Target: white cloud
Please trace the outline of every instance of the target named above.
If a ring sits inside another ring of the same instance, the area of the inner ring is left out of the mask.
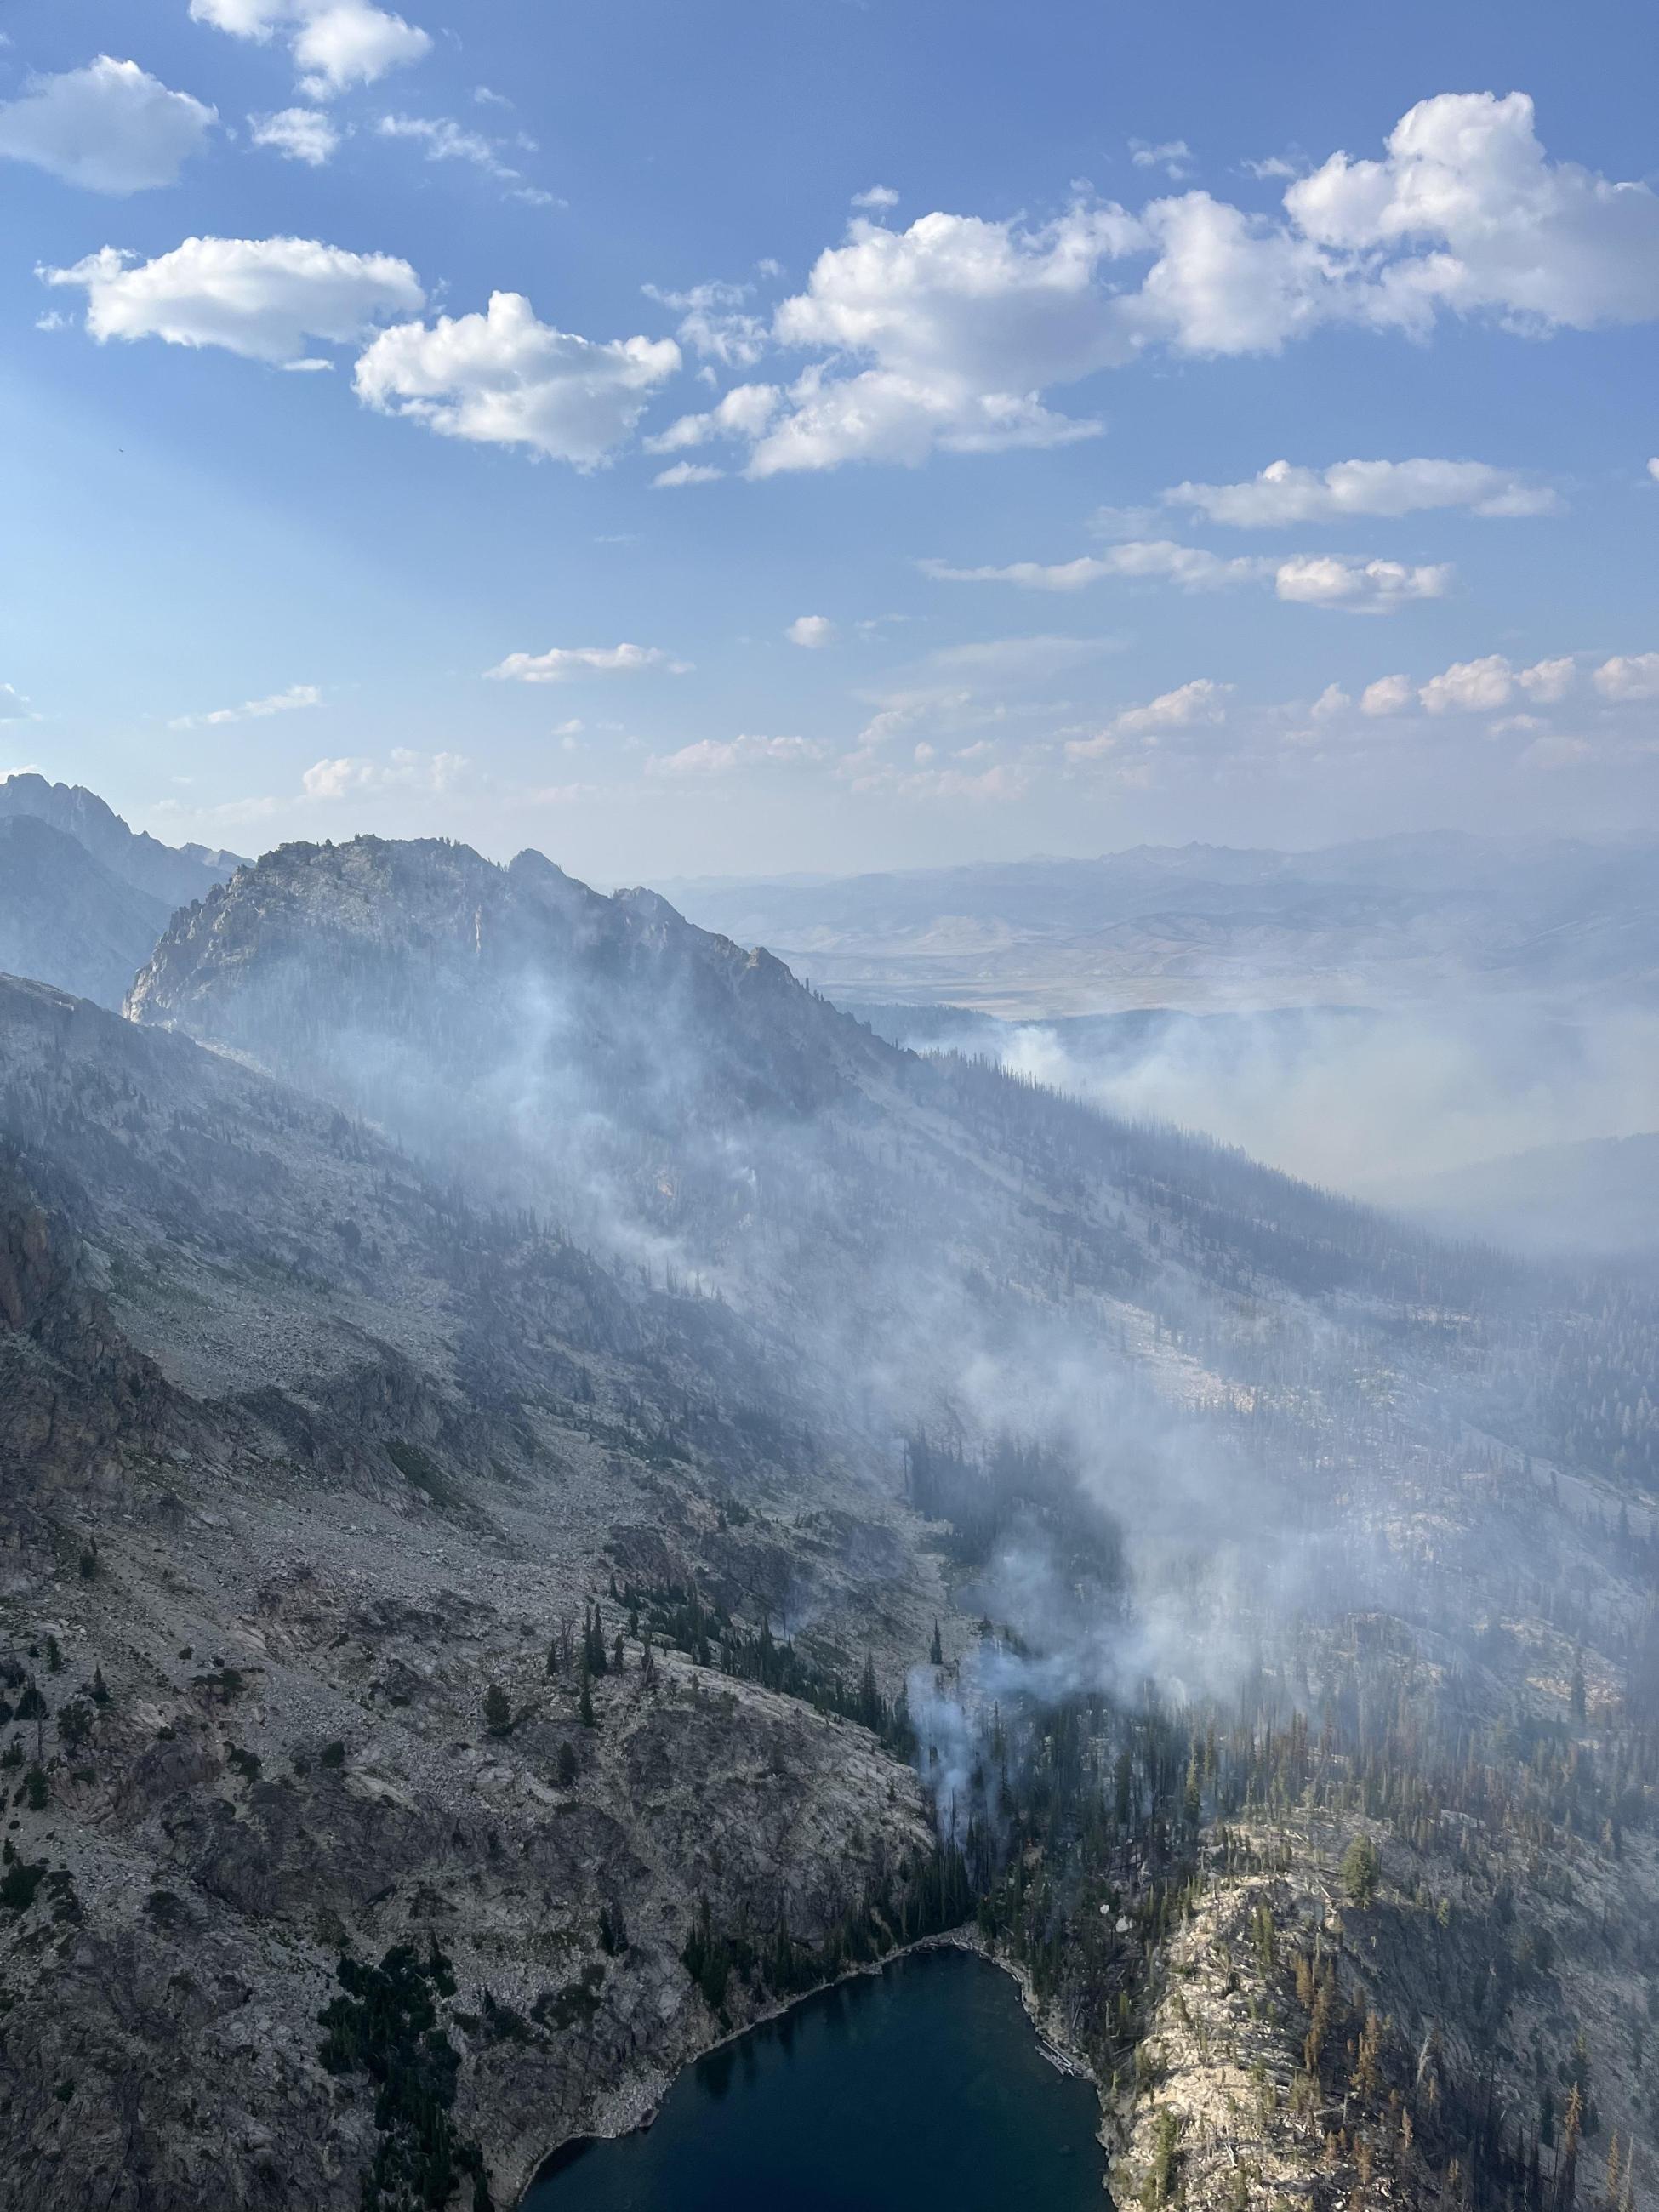
[[[33,719],[25,699],[10,684],[0,681],[0,723]],[[15,769],[13,774],[27,772]]]
[[[1356,612],[1384,612],[1414,599],[1443,596],[1452,572],[1445,566],[1409,568],[1392,562],[1333,556],[1301,556],[1285,560],[1253,556],[1224,557],[1166,540],[1132,540],[1111,547],[1104,553],[1050,565],[1030,562],[963,569],[928,559],[919,564],[935,580],[956,582],[1001,582],[1057,592],[1073,592],[1108,579],[1164,579],[1189,592],[1272,581],[1280,599]]]
[[[301,778],[304,797],[313,801],[332,802],[359,793],[411,790],[441,794],[454,790],[464,779],[471,764],[466,756],[446,750],[428,755],[402,748],[393,750],[385,763],[364,757],[343,757],[317,762]]]
[[[1098,424],[1053,415],[1036,396],[1042,386],[1070,382],[1127,356],[1129,348],[1113,302],[1095,283],[1102,265],[1139,243],[1141,228],[1119,208],[1078,206],[1041,230],[935,212],[899,233],[855,219],[846,244],[820,255],[804,292],[783,301],[774,320],[781,344],[826,349],[853,373],[834,377],[815,367],[792,387],[790,411],[758,441],[749,466],[757,477],[866,458],[916,464],[935,449],[969,453],[1062,443],[1097,432]]]
[[[696,447],[721,437],[757,438],[775,416],[783,397],[775,386],[742,385],[727,392],[714,410],[680,417],[662,432],[645,441],[647,451],[665,453]]]
[[[1194,508],[1212,522],[1241,527],[1271,527],[1354,517],[1397,518],[1424,510],[1463,507],[1487,518],[1536,515],[1557,512],[1560,502],[1550,489],[1530,485],[1519,472],[1476,462],[1415,459],[1400,462],[1347,460],[1318,471],[1279,459],[1248,482],[1224,485],[1184,483],[1163,494],[1165,502]]]
[[[788,625],[786,634],[789,641],[796,646],[813,649],[824,647],[833,641],[837,631],[832,619],[821,615],[805,615],[797,618]]]
[[[1342,153],[1287,187],[1279,216],[1255,216],[1199,190],[1155,199],[1139,213],[1084,200],[1041,228],[936,210],[900,231],[855,218],[845,242],[820,254],[803,290],[777,307],[770,340],[821,356],[781,392],[760,431],[712,422],[702,434],[749,436],[748,475],[834,467],[855,459],[916,465],[936,451],[973,453],[1063,443],[1097,432],[1097,422],[1054,413],[1044,395],[1159,345],[1191,354],[1268,353],[1333,322],[1425,337],[1440,315],[1482,316],[1534,334],[1659,317],[1659,196],[1644,182],[1620,183],[1544,154],[1525,95],[1439,94],[1414,106],[1390,133],[1382,160],[1355,161]],[[1137,284],[1120,266],[1135,259],[1147,264]],[[1146,148],[1149,164],[1170,149]]]
[[[1281,600],[1364,614],[1384,614],[1413,601],[1443,597],[1454,572],[1446,563],[1411,567],[1394,562],[1329,556],[1296,556],[1279,564],[1275,572],[1275,592]]]
[[[895,189],[881,185],[876,185],[853,196],[851,205],[860,209],[879,211],[891,209],[899,204],[900,195]]]
[[[381,411],[412,417],[442,434],[478,442],[528,446],[538,453],[569,461],[583,470],[601,465],[631,433],[653,391],[680,368],[680,349],[673,341],[643,338],[597,343],[540,323],[522,295],[496,292],[485,313],[398,325],[376,337],[359,359],[354,377],[359,398]]]
[[[1310,718],[1316,722],[1339,719],[1350,712],[1353,703],[1348,694],[1337,684],[1334,682],[1326,686],[1310,708]]]
[[[1646,464],[1647,473],[1655,482],[1659,482],[1659,455],[1650,459]]]
[[[389,113],[381,117],[376,126],[377,136],[420,144],[428,162],[460,161],[496,180],[518,188],[508,196],[541,204],[551,204],[552,196],[526,184],[520,170],[503,160],[496,144],[478,132],[467,130],[449,118],[425,118]]]
[[[337,149],[343,134],[331,117],[321,109],[295,106],[266,115],[248,118],[253,143],[276,151],[285,158],[315,167],[325,166]]]
[[[516,652],[484,672],[489,678],[539,684],[563,682],[594,675],[636,672],[659,667],[674,674],[689,673],[690,664],[676,661],[662,649],[625,642],[610,647],[555,647],[538,655]]]
[[[0,106],[0,155],[40,167],[64,181],[101,192],[123,195],[174,183],[185,160],[203,150],[216,119],[216,111],[186,94],[173,91],[134,63],[101,55],[82,68],[56,76],[31,76],[21,98]]]
[[[726,775],[745,767],[765,764],[802,764],[821,760],[824,748],[814,742],[796,736],[767,737],[742,735],[727,741],[704,739],[685,746],[671,754],[652,756],[646,765],[649,775],[681,778]]]
[[[191,0],[191,17],[236,36],[266,42],[277,34],[285,37],[309,97],[327,98],[356,85],[374,82],[391,70],[421,60],[432,47],[429,35],[397,15],[360,0]]]
[[[179,731],[201,726],[217,726],[268,718],[279,714],[314,707],[321,703],[320,688],[307,684],[293,684],[283,692],[197,714],[187,714],[173,719],[167,726]]]
[[[1416,702],[1416,688],[1409,677],[1398,673],[1376,680],[1365,688],[1360,698],[1360,711],[1365,716],[1375,719],[1395,716],[1407,712]]]
[[[1170,179],[1178,180],[1189,175],[1194,157],[1187,142],[1178,139],[1156,144],[1133,138],[1129,143],[1132,165],[1141,169],[1162,168]]]
[[[1557,704],[1565,696],[1576,680],[1576,663],[1570,655],[1540,661],[1518,672],[1517,681],[1533,700],[1539,704]]]
[[[1523,93],[1441,94],[1414,106],[1390,133],[1382,161],[1354,161],[1340,153],[1286,191],[1284,204],[1293,225],[1321,249],[1342,256],[1338,279],[1356,287],[1356,309],[1368,320],[1422,328],[1440,307],[1462,314],[1488,312],[1545,329],[1644,320],[1659,313],[1659,198],[1644,183],[1615,183],[1573,162],[1550,162],[1535,135],[1534,102]]]
[[[1045,564],[1029,562],[970,568],[955,568],[939,561],[923,560],[918,566],[935,580],[956,582],[1006,582],[1032,589],[1068,593],[1108,579],[1166,578],[1185,590],[1209,589],[1264,580],[1275,573],[1275,562],[1250,557],[1225,558],[1167,541],[1132,541],[1115,546],[1101,556],[1081,556],[1066,563]]]
[[[1632,657],[1619,656],[1609,659],[1595,670],[1592,680],[1595,689],[1603,699],[1619,703],[1659,699],[1659,652],[1651,652]]]
[[[649,284],[642,287],[645,295],[682,315],[677,333],[681,340],[700,356],[732,368],[750,367],[768,348],[768,326],[764,319],[745,310],[743,304],[751,295],[752,287],[714,280],[680,291],[665,291]]]
[[[417,312],[423,303],[422,289],[409,264],[386,254],[359,254],[313,240],[289,238],[253,240],[189,238],[173,251],[146,262],[107,246],[69,269],[43,269],[39,273],[50,286],[82,288],[88,295],[87,328],[100,342],[154,337],[188,348],[216,345],[250,358],[283,363],[303,356],[307,338],[342,343],[361,338],[380,320],[395,313]]]
[[[1100,757],[1115,750],[1121,739],[1128,736],[1157,744],[1164,733],[1199,726],[1214,726],[1223,722],[1231,685],[1200,678],[1193,680],[1144,704],[1123,710],[1105,730],[1088,738],[1068,741],[1065,749],[1067,758],[1076,760]]]
[[[1515,675],[1505,656],[1489,655],[1469,662],[1455,663],[1422,685],[1419,696],[1423,708],[1431,715],[1451,712],[1492,712],[1507,704],[1512,695]]]
[[[1571,655],[1546,659],[1517,670],[1504,654],[1492,654],[1453,665],[1419,685],[1403,673],[1382,678],[1367,687],[1360,700],[1361,712],[1372,718],[1403,714],[1417,708],[1436,716],[1454,713],[1494,714],[1511,702],[1518,688],[1534,705],[1557,704],[1567,696],[1576,680],[1577,665]],[[1535,720],[1522,714],[1494,726],[1494,730],[1540,726]]]
[[[657,489],[683,488],[721,479],[726,474],[724,470],[717,466],[685,461],[675,464],[656,474],[652,479],[652,487]]]

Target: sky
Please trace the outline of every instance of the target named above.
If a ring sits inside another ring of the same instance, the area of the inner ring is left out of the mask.
[[[1659,29],[1646,0],[1397,2],[1388,10],[1195,0],[1158,9],[1060,0],[1016,11],[976,0],[466,0],[0,1],[0,773],[30,768],[91,787],[155,835],[252,853],[293,838],[453,834],[500,858],[531,844],[594,882],[919,866],[1198,840],[1289,847],[1422,828],[1621,836],[1654,828],[1659,796],[1659,146],[1651,121]]]

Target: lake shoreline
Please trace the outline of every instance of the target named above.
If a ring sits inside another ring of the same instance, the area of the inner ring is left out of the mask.
[[[1042,2058],[1061,2075],[1089,2082],[1095,2091],[1102,2120],[1096,2139],[1107,2149],[1105,2104],[1098,2078],[1085,2059],[1055,2042],[1040,2019],[1030,1977],[1012,1962],[996,1954],[971,1924],[929,1935],[893,1949],[879,1960],[859,1963],[841,1974],[757,2012],[754,2017],[710,2042],[672,2073],[657,2071],[620,2085],[602,2101],[593,2124],[569,2134],[548,2148],[513,2202],[520,2207],[556,2161],[584,2145],[611,2142],[649,2130],[658,2119],[667,2095],[691,2069],[836,1990],[880,1976],[902,1960],[951,1949],[974,1956],[1006,1975],[1013,1983]]]

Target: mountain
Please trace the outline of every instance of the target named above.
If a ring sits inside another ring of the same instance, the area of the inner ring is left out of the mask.
[[[1388,1200],[1417,1216],[1443,1234],[1477,1237],[1535,1255],[1659,1258],[1659,1134],[1650,1133],[1534,1148],[1443,1175],[1389,1187]]]
[[[1655,1299],[1627,1278],[1540,1271],[1329,1196],[1214,1144],[1114,1120],[986,1064],[912,1054],[650,893],[601,897],[533,854],[499,869],[459,844],[367,840],[272,853],[176,915],[118,1018],[38,985],[0,981],[0,1679],[15,1799],[0,1887],[0,1993],[9,2072],[9,2199],[30,2212],[109,2201],[194,2207],[289,2198],[321,2209],[511,2201],[556,2142],[637,2120],[678,2064],[795,1993],[947,1926],[1011,1966],[1043,2028],[1092,2073],[1127,2194],[1178,2160],[1189,2205],[1221,2212],[1247,2187],[1319,2204],[1520,2203],[1533,2156],[1553,2188],[1565,2138],[1539,2147],[1540,2086],[1593,2083],[1598,2150],[1642,2131],[1659,1765],[1659,1415],[1650,1393]]]
[[[0,971],[40,979],[106,1006],[118,1007],[165,927],[173,908],[105,866],[76,839],[31,814],[0,817]]]
[[[171,910],[191,903],[242,865],[237,855],[190,844],[175,849],[144,833],[133,831],[101,799],[82,787],[50,782],[36,773],[15,774],[0,781],[0,822],[27,817],[40,820],[77,842],[114,877]]]
[[[1650,841],[1604,846],[1571,840],[1486,840],[1452,833],[1361,842],[1300,854],[1211,847],[1144,848],[1092,860],[1050,859],[849,878],[666,885],[693,918],[745,944],[764,944],[838,998],[953,1002],[1005,1014],[1085,1014],[1129,1006],[1379,1003],[1480,992],[1594,993],[1651,1002],[1659,986],[1659,856]]]
[[[787,1929],[802,1975],[878,1911],[927,1924],[915,1887],[933,1852],[915,1778],[857,1721],[824,1718],[870,1650],[888,1675],[922,1644],[944,1595],[900,1508],[805,1437],[778,1347],[753,1340],[715,1298],[669,1295],[521,1219],[484,1215],[362,1126],[218,1054],[35,986],[0,983],[0,1587],[9,1637],[0,1668],[17,1805],[0,1893],[0,1984],[7,2008],[9,2205],[361,2203],[359,2176],[481,2165],[509,2203],[555,2140],[605,2124],[720,2031],[680,1958],[702,1909],[725,1928]],[[377,1960],[404,1939],[462,1986],[446,2049],[464,2063],[452,2144],[383,2123],[362,2070],[396,2057],[374,2039],[331,2062],[317,2023],[344,1955]],[[735,1652],[728,1610],[781,1635],[766,1680],[708,1679],[693,1650],[706,1632]],[[708,1611],[684,1653],[672,1647],[692,1588]],[[794,1620],[812,1623],[812,1657],[781,1640]],[[757,2000],[734,1987],[720,2016],[745,2019]]]

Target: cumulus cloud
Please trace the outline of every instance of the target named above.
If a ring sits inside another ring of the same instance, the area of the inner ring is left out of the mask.
[[[1540,661],[1517,672],[1517,682],[1536,704],[1558,704],[1572,688],[1577,674],[1576,663],[1570,655]]]
[[[1534,102],[1518,91],[1500,98],[1490,94],[1443,94],[1414,106],[1389,136],[1384,159],[1354,161],[1342,152],[1287,189],[1284,204],[1293,226],[1320,248],[1345,257],[1341,272],[1358,285],[1359,311],[1370,320],[1423,329],[1441,307],[1462,314],[1487,312],[1545,329],[1639,321],[1659,314],[1659,198],[1645,184],[1613,182],[1573,162],[1551,162],[1535,134]]]
[[[1113,752],[1125,737],[1157,742],[1164,732],[1221,724],[1224,718],[1227,696],[1232,686],[1205,678],[1193,680],[1142,705],[1124,708],[1104,730],[1092,737],[1067,742],[1066,755],[1072,761],[1096,758]]]
[[[0,106],[0,156],[24,161],[70,183],[105,193],[123,195],[174,183],[185,160],[203,150],[217,118],[214,109],[185,93],[171,90],[134,62],[101,55],[82,68],[59,75],[31,76],[21,98]]]
[[[1056,412],[1044,395],[1158,346],[1200,356],[1268,353],[1333,322],[1425,337],[1441,315],[1481,316],[1536,334],[1659,317],[1659,197],[1644,182],[1619,182],[1544,153],[1525,94],[1439,94],[1403,116],[1374,161],[1340,155],[1288,185],[1278,216],[1255,216],[1200,190],[1160,197],[1139,211],[1082,199],[1045,226],[934,211],[901,231],[855,217],[844,242],[820,254],[803,290],[781,302],[765,334],[750,318],[744,350],[800,348],[820,356],[791,383],[763,386],[769,400],[760,425],[704,416],[701,434],[746,438],[751,477],[863,460],[916,465],[936,451],[970,453],[1060,444],[1098,432],[1097,421]],[[1430,489],[1420,464],[1395,464],[1407,477],[1313,476],[1303,492],[1317,501],[1392,498],[1396,504],[1325,511],[1410,512],[1399,500]],[[1493,478],[1440,478],[1439,494],[1486,513],[1538,511],[1543,493]],[[1171,148],[1146,147],[1146,167],[1176,158]]]
[[[638,672],[659,667],[674,675],[690,672],[690,664],[676,660],[662,649],[624,642],[612,647],[556,647],[541,653],[514,653],[484,672],[489,678],[538,684],[557,683],[597,675]]]
[[[1409,677],[1402,673],[1396,673],[1374,681],[1364,689],[1360,700],[1360,711],[1365,716],[1375,719],[1390,717],[1405,713],[1416,702],[1416,688]]]
[[[670,754],[652,756],[646,765],[649,774],[675,778],[720,777],[746,767],[769,763],[803,764],[823,759],[823,749],[819,744],[795,736],[771,737],[741,735],[726,741],[705,739],[689,744]]]
[[[1507,703],[1513,692],[1513,672],[1508,660],[1502,655],[1490,655],[1470,661],[1453,664],[1422,686],[1419,696],[1424,710],[1430,714],[1494,711]]]
[[[1493,654],[1452,665],[1422,685],[1416,696],[1427,714],[1494,711],[1509,703],[1517,688],[1538,704],[1559,703],[1572,687],[1577,668],[1571,656],[1540,661],[1527,668],[1515,669],[1505,655]]]
[[[860,209],[877,211],[888,210],[898,204],[900,195],[895,189],[877,184],[853,196],[851,205]]]
[[[1097,433],[1098,424],[1052,414],[1036,395],[1043,386],[1070,382],[1127,356],[1128,343],[1110,300],[1096,282],[1102,267],[1138,243],[1141,228],[1119,208],[1079,206],[1041,229],[935,212],[901,233],[855,219],[845,244],[821,254],[802,293],[783,301],[774,318],[774,335],[781,344],[824,350],[848,363],[870,362],[839,377],[814,368],[790,389],[788,411],[757,441],[749,467],[755,476],[830,466],[854,458],[916,464],[936,448],[965,453],[1058,444]]]
[[[1167,503],[1193,507],[1213,523],[1244,527],[1273,527],[1353,517],[1397,518],[1428,509],[1465,508],[1486,517],[1530,516],[1558,512],[1560,501],[1552,489],[1530,483],[1518,472],[1477,462],[1415,459],[1401,461],[1347,459],[1321,471],[1275,460],[1250,481],[1226,485],[1182,483],[1163,494]]]
[[[1491,654],[1452,665],[1419,685],[1404,673],[1380,678],[1366,688],[1360,700],[1361,713],[1372,717],[1398,716],[1419,708],[1435,717],[1456,713],[1495,713],[1510,703],[1518,690],[1535,705],[1559,704],[1569,693],[1576,681],[1577,665],[1571,655],[1548,659],[1517,670],[1504,654]],[[1523,716],[1513,719],[1511,726],[1538,726]]]
[[[286,40],[309,97],[325,99],[356,85],[374,82],[392,70],[419,61],[431,50],[430,35],[397,15],[362,0],[191,0],[191,17],[232,34],[264,43],[279,35]]]
[[[308,339],[343,343],[359,339],[390,314],[418,311],[424,303],[422,289],[409,264],[386,254],[360,254],[313,240],[286,238],[253,240],[190,238],[171,252],[147,262],[108,246],[70,268],[39,271],[49,286],[81,288],[87,295],[87,329],[100,342],[156,337],[185,347],[219,346],[249,358],[288,364],[303,357]]]
[[[653,489],[683,488],[721,479],[726,474],[725,470],[714,465],[683,461],[661,471],[651,479]]]
[[[343,132],[324,110],[296,106],[261,116],[248,118],[253,143],[313,167],[325,166],[338,149]]]
[[[1659,652],[1650,652],[1636,656],[1611,658],[1596,668],[1591,679],[1601,698],[1617,703],[1649,701],[1659,697]]]
[[[319,761],[302,775],[302,790],[307,799],[322,802],[337,801],[361,793],[410,790],[442,793],[453,790],[462,781],[471,763],[465,755],[447,751],[428,754],[401,748],[393,750],[385,762],[362,757],[343,757]]]
[[[1281,600],[1364,614],[1384,614],[1413,601],[1443,597],[1454,573],[1447,564],[1411,566],[1385,560],[1365,560],[1329,555],[1297,556],[1279,563],[1274,573],[1274,591]]]
[[[760,436],[782,402],[782,394],[775,386],[753,384],[737,386],[724,396],[714,410],[681,416],[665,429],[646,441],[647,450],[663,454],[697,447],[721,437],[753,438]]]
[[[167,726],[179,731],[201,726],[218,726],[266,718],[283,713],[314,707],[321,703],[321,690],[314,685],[294,684],[283,692],[207,712],[173,718]]]
[[[805,615],[797,618],[788,625],[786,634],[790,641],[799,647],[817,649],[828,646],[836,636],[836,625],[830,618],[821,615]]]
[[[441,434],[478,442],[526,446],[538,454],[568,461],[582,470],[601,465],[631,433],[654,389],[680,368],[680,348],[672,340],[592,341],[538,322],[527,299],[516,293],[494,293],[486,313],[399,324],[376,337],[358,360],[354,379],[359,398],[380,411],[411,417]]]

